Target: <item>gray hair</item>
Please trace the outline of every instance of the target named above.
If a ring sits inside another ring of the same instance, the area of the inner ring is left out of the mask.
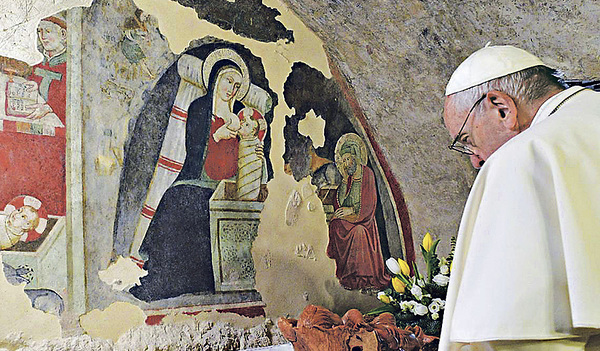
[[[495,90],[503,92],[509,95],[515,102],[517,106],[529,103],[542,97],[555,90],[564,90],[565,88],[561,83],[562,73],[558,71],[545,66],[535,66],[508,75],[485,82],[471,88],[456,93],[452,95],[452,100],[456,109],[460,111],[469,109],[477,100],[490,91]]]

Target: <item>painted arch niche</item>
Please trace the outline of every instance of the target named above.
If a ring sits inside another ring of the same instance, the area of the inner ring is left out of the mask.
[[[414,262],[414,254],[411,230],[407,208],[399,185],[393,176],[377,142],[349,88],[331,62],[330,66],[334,77],[328,80],[322,73],[303,63],[296,62],[284,85],[284,98],[288,106],[294,109],[295,114],[286,117],[284,132],[285,143],[284,164],[285,172],[293,176],[296,182],[311,175],[311,184],[315,186],[326,215],[329,238],[326,255],[336,263],[336,276],[341,286],[349,290],[378,289],[388,285],[390,278],[385,271],[384,260],[390,257],[400,257]],[[304,135],[299,131],[299,126],[311,112],[324,122],[324,142],[317,147],[310,136]],[[287,225],[293,225],[293,220],[287,219]]]
[[[284,86],[285,103],[297,112],[290,116],[273,116],[278,100],[265,76],[263,62],[242,45],[209,38],[198,41],[169,67],[152,90],[132,130],[121,175],[113,241],[113,257],[130,257],[148,272],[139,285],[128,290],[133,296],[158,308],[186,304],[204,305],[260,301],[262,296],[255,290],[254,269],[251,248],[258,231],[263,204],[268,195],[268,182],[273,176],[272,160],[282,156],[285,170],[298,181],[310,175],[327,214],[330,240],[327,255],[336,261],[338,278],[341,286],[352,290],[380,288],[390,283],[382,262],[390,256],[412,259],[412,241],[406,208],[399,186],[391,176],[389,169],[359,109],[339,80],[326,78],[318,71],[303,63],[294,64]],[[315,147],[311,139],[298,131],[299,123],[311,109],[324,121],[325,140],[323,146]],[[283,132],[285,153],[281,156],[271,153],[272,133]],[[271,131],[273,118],[285,118],[286,124],[282,131]],[[242,189],[249,183],[257,184],[252,195]],[[298,225],[288,218],[281,218],[281,226]],[[244,135],[243,129],[250,124],[249,133]]]

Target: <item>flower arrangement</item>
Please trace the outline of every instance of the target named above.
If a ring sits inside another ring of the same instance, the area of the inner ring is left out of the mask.
[[[431,235],[427,232],[420,247],[427,271],[425,276],[421,274],[414,262],[412,272],[407,262],[401,259],[390,258],[386,262],[386,266],[392,274],[391,286],[377,294],[378,299],[386,305],[366,313],[369,315],[376,315],[386,312],[390,312],[395,315],[397,327],[403,328],[410,326],[420,326],[427,335],[440,336],[447,289],[455,244],[455,238],[451,238],[451,254],[447,257],[438,258],[436,252],[439,239],[434,241]]]

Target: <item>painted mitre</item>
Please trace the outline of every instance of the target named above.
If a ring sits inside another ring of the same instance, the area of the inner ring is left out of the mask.
[[[485,47],[473,53],[458,66],[452,75],[446,87],[445,95],[447,96],[473,87],[488,81],[498,78],[529,68],[536,66],[549,66],[542,62],[541,59],[522,49],[507,45],[503,46],[489,46],[489,42]]]

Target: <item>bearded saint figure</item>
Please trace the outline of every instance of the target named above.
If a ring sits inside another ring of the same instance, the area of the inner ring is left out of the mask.
[[[335,153],[336,165],[342,176],[342,184],[338,187],[334,203],[335,212],[329,226],[329,243],[327,249],[327,256],[336,261],[336,275],[343,287],[347,289],[363,289],[374,288],[381,289],[389,284],[390,278],[385,272],[378,230],[375,218],[375,211],[377,203],[377,191],[373,172],[367,165],[366,146],[359,136],[353,133],[349,133],[344,135],[338,140]]]

